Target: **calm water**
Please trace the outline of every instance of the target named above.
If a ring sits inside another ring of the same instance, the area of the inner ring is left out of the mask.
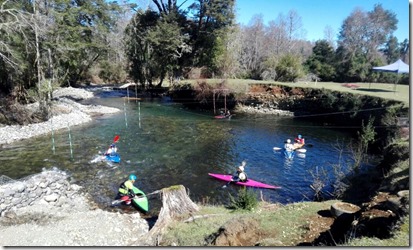
[[[7,145],[2,150],[0,157],[0,175],[4,175],[17,179],[55,167],[68,172],[76,183],[83,186],[100,204],[105,204],[115,196],[119,184],[132,172],[139,177],[135,185],[147,193],[172,185],[183,184],[188,190],[193,201],[208,201],[215,204],[221,204],[228,201],[228,192],[235,193],[240,187],[232,185],[227,188],[221,188],[226,183],[209,177],[207,173],[233,173],[235,169],[243,160],[247,161],[246,170],[250,178],[269,184],[283,186],[278,190],[262,190],[263,198],[268,201],[285,203],[312,199],[313,195],[310,185],[313,181],[312,174],[325,171],[331,174],[333,170],[332,164],[344,163],[349,160],[348,156],[339,154],[333,145],[347,143],[350,138],[348,131],[331,130],[315,123],[299,121],[289,118],[237,114],[230,120],[221,120],[213,119],[213,113],[190,111],[165,99],[161,100],[126,101],[120,97],[102,97],[94,99],[92,103],[120,108],[122,111],[114,115],[106,115],[98,117],[92,123],[70,128],[73,155],[71,154],[68,128],[54,134],[55,153],[52,149],[52,134]],[[314,147],[307,147],[307,153],[303,155],[296,155],[293,160],[286,160],[282,153],[273,151],[274,146],[281,147],[287,138],[293,139],[298,132]],[[99,151],[104,151],[116,135],[121,135],[117,146],[122,159],[120,164],[104,162],[92,163]]]

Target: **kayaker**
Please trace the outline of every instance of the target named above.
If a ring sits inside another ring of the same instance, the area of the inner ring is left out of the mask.
[[[302,136],[302,135],[299,134],[295,139],[295,143],[297,143],[303,145],[305,144],[305,140]]]
[[[117,149],[116,144],[112,143],[109,148],[105,153],[105,155],[112,155],[117,152]]]
[[[130,174],[128,180],[122,183],[119,188],[117,197],[119,200],[119,198],[124,196],[128,196],[131,198],[135,197],[136,195],[133,190],[134,184],[137,178],[136,175],[132,174]],[[125,202],[128,205],[132,202],[129,200]]]
[[[246,172],[244,170],[246,163],[246,161],[243,161],[241,165],[242,166],[238,166],[237,169],[232,178],[231,181],[236,182],[240,181],[242,182],[246,182],[248,179]]]
[[[288,151],[293,151],[295,149],[293,144],[292,144],[290,139],[287,139],[285,144],[284,145],[285,150]]]
[[[305,143],[305,139],[302,137],[303,136],[299,134],[299,136],[298,134],[294,141],[295,143],[294,142],[294,147],[295,149],[303,147]]]

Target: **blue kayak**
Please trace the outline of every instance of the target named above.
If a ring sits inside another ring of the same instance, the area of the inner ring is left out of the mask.
[[[120,155],[118,153],[114,153],[116,154],[106,155],[106,160],[116,163],[119,163],[121,159],[120,160]]]
[[[286,158],[291,159],[294,157],[295,151],[293,150],[289,151],[291,150],[285,150],[284,148],[284,153],[286,157]]]

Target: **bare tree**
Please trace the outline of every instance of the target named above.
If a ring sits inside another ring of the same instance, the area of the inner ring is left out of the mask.
[[[324,29],[324,39],[329,43],[332,48],[336,49],[336,44],[335,37],[336,35],[334,29],[329,25],[327,25]]]
[[[264,61],[265,55],[264,43],[265,41],[265,32],[263,20],[263,15],[255,15],[250,22],[249,26],[243,28],[242,32],[242,36],[243,42],[240,59],[240,64],[243,70],[249,74],[251,78],[259,78],[261,73],[261,62]]]

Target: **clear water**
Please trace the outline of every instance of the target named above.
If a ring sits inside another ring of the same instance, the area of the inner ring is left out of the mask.
[[[222,188],[226,183],[209,177],[207,173],[233,173],[235,169],[243,160],[247,161],[246,171],[251,179],[283,187],[277,190],[256,190],[266,201],[286,203],[313,199],[314,191],[309,187],[313,182],[312,173],[327,171],[328,179],[332,182],[333,164],[343,164],[351,159],[348,155],[339,153],[333,145],[347,143],[350,138],[349,130],[333,130],[313,122],[298,121],[292,118],[236,114],[229,120],[213,119],[213,113],[186,110],[179,104],[172,103],[167,99],[148,99],[138,102],[133,100],[127,101],[121,97],[103,93],[92,103],[120,108],[121,112],[115,114],[96,117],[94,121],[80,126],[55,132],[54,137],[55,151],[52,150],[52,132],[47,135],[6,145],[1,149],[0,162],[0,175],[4,175],[17,179],[55,167],[68,172],[76,183],[84,187],[99,203],[104,204],[114,198],[120,183],[131,173],[137,174],[138,179],[135,185],[147,193],[174,185],[183,184],[189,191],[190,197],[195,201],[220,204],[228,202],[228,192],[234,194],[240,187],[232,185]],[[291,160],[286,159],[282,153],[273,151],[273,147],[281,147],[287,138],[293,139],[298,132],[305,137],[307,144],[312,144],[304,155],[297,155]],[[92,163],[100,151],[105,151],[115,136],[119,135],[118,150],[122,159],[120,164],[104,162]]]

